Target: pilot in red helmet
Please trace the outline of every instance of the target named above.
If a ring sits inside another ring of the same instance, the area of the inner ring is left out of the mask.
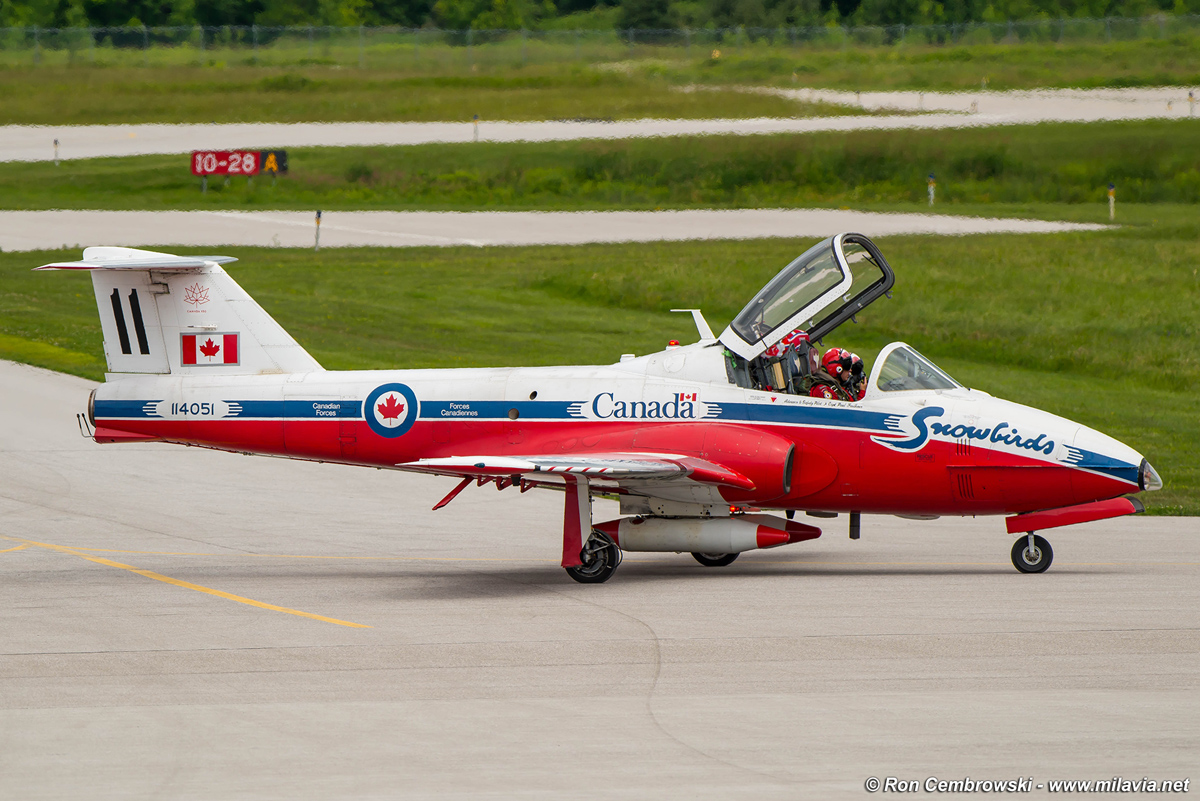
[[[850,353],[851,367],[849,377],[848,388],[851,398],[856,401],[862,400],[866,393],[866,378],[863,360],[856,353]]]
[[[830,348],[821,359],[821,368],[813,374],[813,384],[809,392],[812,397],[849,401],[854,399],[847,388],[852,365],[850,352],[839,348]]]

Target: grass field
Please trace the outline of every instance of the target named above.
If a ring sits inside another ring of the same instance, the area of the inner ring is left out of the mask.
[[[691,93],[675,91],[663,78],[571,67],[506,70],[496,75],[408,75],[385,71],[311,67],[285,71],[251,67],[221,68],[181,67],[170,70],[144,70],[132,68],[0,69],[0,124],[77,124],[380,121],[465,121],[477,114],[484,120],[598,119],[821,116],[860,113],[841,106],[806,103],[733,91]]]
[[[750,42],[720,44],[721,57],[712,59],[709,47],[617,47],[613,54],[590,54],[566,46],[559,55],[525,64],[509,59],[487,60],[487,48],[452,47],[387,63],[322,64],[320,58],[305,58],[290,66],[248,66],[247,56],[227,61],[214,52],[166,66],[89,66],[83,57],[72,66],[0,66],[0,124],[393,120],[507,119],[788,116],[848,113],[846,109],[806,106],[777,98],[732,92],[682,93],[671,90],[687,84],[761,84],[873,91],[889,89],[977,89],[985,79],[990,90],[1054,87],[1200,85],[1200,48],[1195,37],[1183,35],[1165,39],[1085,44],[979,44],[955,46],[899,45],[887,47],[793,47]],[[142,55],[130,50],[132,64]]]
[[[1167,490],[1149,499],[1158,513],[1200,513],[1200,435],[1197,431],[1200,309],[1200,225],[1163,224],[1092,234],[967,237],[897,237],[880,240],[898,275],[894,301],[881,301],[837,333],[837,344],[853,347],[871,362],[880,345],[901,338],[932,357],[962,382],[1007,398],[1068,416],[1118,437],[1144,452],[1166,478]],[[764,241],[528,248],[292,251],[242,248],[222,249],[244,259],[230,271],[327,368],[433,367],[614,362],[623,353],[659,350],[669,338],[694,339],[690,318],[666,313],[672,307],[702,306],[718,331],[763,283],[809,242]],[[95,302],[86,275],[30,273],[30,267],[76,253],[0,254],[0,356],[98,379],[104,370]]]
[[[1004,90],[1043,87],[1074,87],[1081,88],[1183,85],[1200,85],[1200,49],[1189,35],[1158,41],[1135,41],[1081,44],[988,44],[964,46],[818,49],[789,53],[730,52],[717,59],[642,65],[640,71],[672,80],[711,83],[766,83],[868,91],[892,89],[977,90],[986,78],[988,90]]]
[[[204,196],[183,155],[29,163],[0,163],[0,208],[185,209],[634,209],[716,207],[797,207],[819,205],[920,204],[926,200],[926,175],[937,174],[939,211],[975,204],[1092,204],[1095,213],[1106,215],[1106,184],[1115,181],[1121,203],[1200,203],[1200,120],[1020,126],[952,131],[892,131],[796,135],[691,137],[549,143],[475,144],[299,149],[289,151],[291,172],[274,186],[266,179],[233,178],[228,188],[215,179]]]

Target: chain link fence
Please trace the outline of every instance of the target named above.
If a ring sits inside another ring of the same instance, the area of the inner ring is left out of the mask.
[[[702,58],[717,55],[782,55],[802,49],[881,48],[1090,43],[1163,40],[1175,38],[1200,39],[1200,15],[1163,15],[1140,18],[1068,19],[939,25],[775,28],[578,30],[571,31],[410,29],[395,27],[325,27],[208,26],[113,28],[0,28],[0,67],[111,66],[158,68],[181,66],[299,66],[312,65],[432,71],[470,71],[485,67],[537,64],[600,63],[649,58]]]

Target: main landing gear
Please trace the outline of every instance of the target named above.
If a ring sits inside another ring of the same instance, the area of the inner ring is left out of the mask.
[[[1012,562],[1018,571],[1025,573],[1041,573],[1046,571],[1050,566],[1053,560],[1053,551],[1048,541],[1039,535],[1030,532],[1016,540],[1011,551]]]
[[[722,567],[730,564],[737,559],[740,553],[701,553],[693,552],[691,555],[702,565],[706,567]]]
[[[603,583],[613,575],[621,561],[622,552],[607,534],[593,529],[590,537],[580,553],[581,565],[564,568],[570,577],[580,583]]]

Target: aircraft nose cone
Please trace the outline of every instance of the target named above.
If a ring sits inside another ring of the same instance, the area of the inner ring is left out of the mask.
[[[1147,460],[1143,458],[1139,468],[1139,489],[1143,491],[1156,491],[1163,489],[1163,483],[1160,476]]]

